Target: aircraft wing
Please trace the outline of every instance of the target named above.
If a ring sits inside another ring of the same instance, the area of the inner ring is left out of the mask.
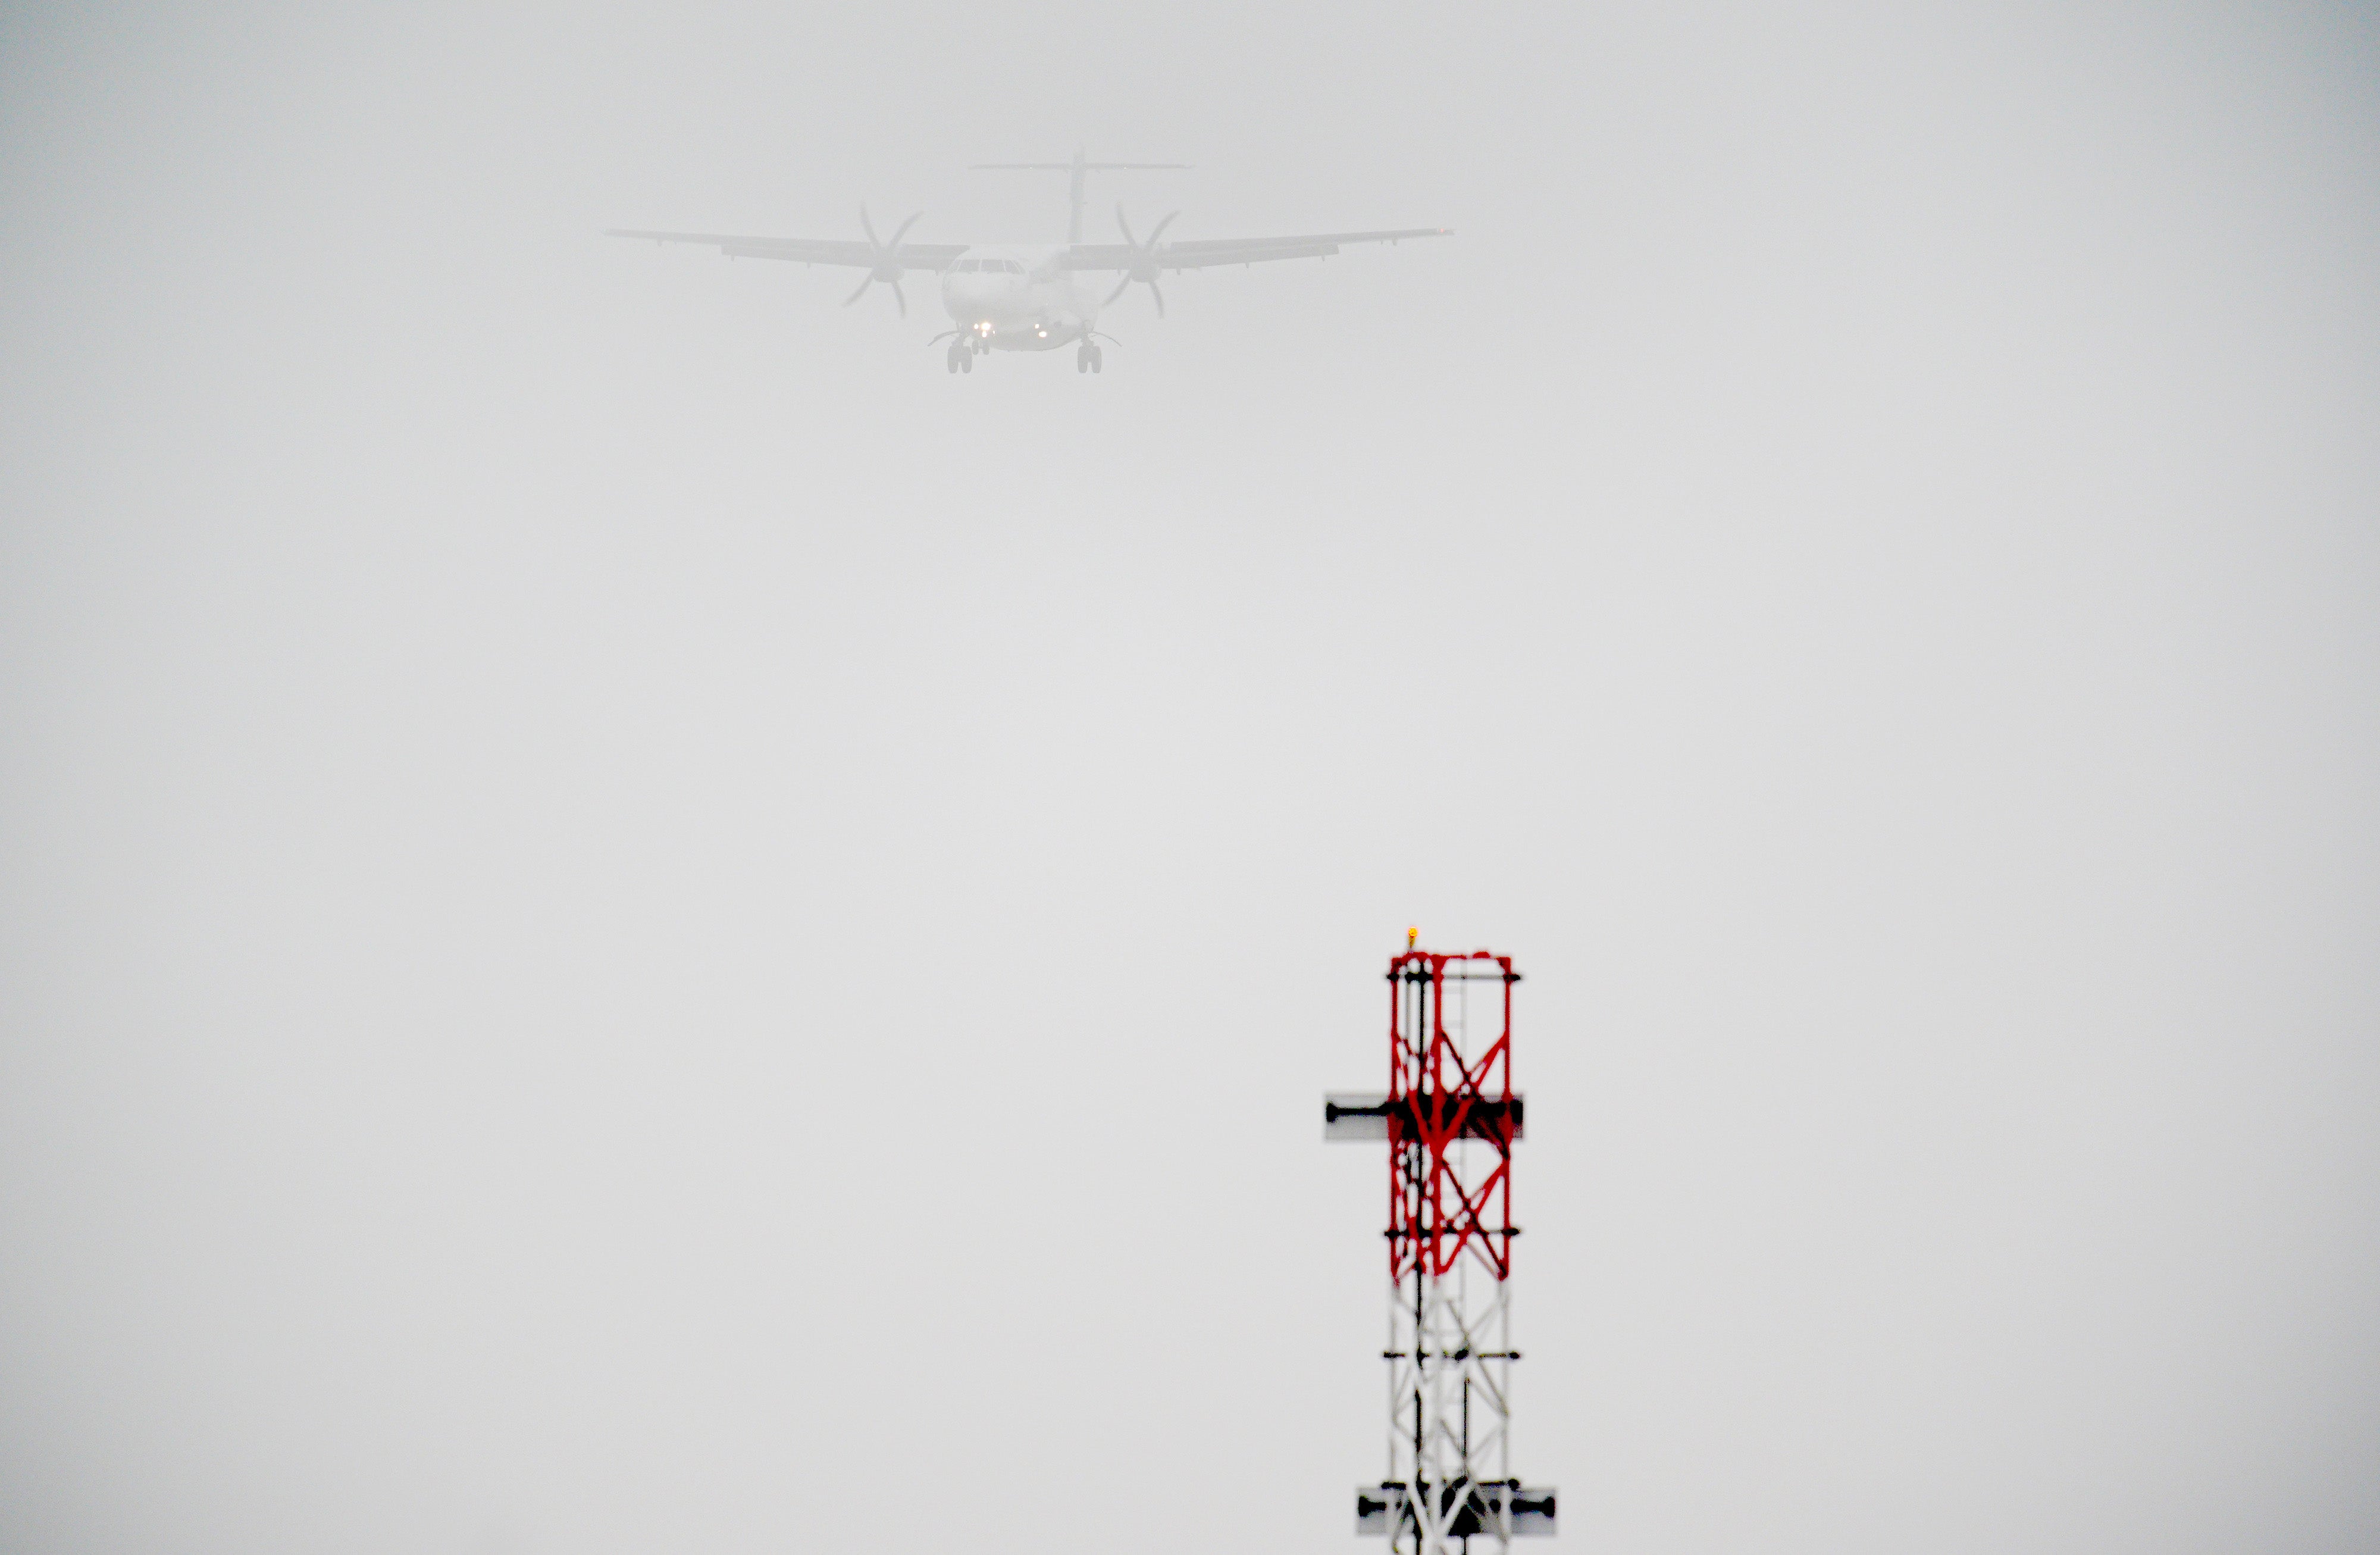
[[[717,247],[730,257],[784,260],[806,263],[874,268],[886,255],[869,243],[858,240],[781,238],[720,234],[610,229],[606,236]],[[891,252],[892,261],[905,270],[941,271],[966,251],[964,245],[904,244]]]
[[[1424,228],[1244,238],[1204,239],[1160,244],[1151,254],[1124,244],[1075,244],[1059,258],[1062,269],[1084,271],[1129,271],[1151,257],[1161,271],[1176,271],[1332,255],[1344,244],[1388,242],[1450,235],[1451,228]]]

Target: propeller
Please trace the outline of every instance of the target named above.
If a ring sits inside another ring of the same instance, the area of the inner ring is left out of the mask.
[[[872,269],[842,306],[848,308],[858,302],[875,284],[881,282],[892,286],[902,317],[905,318],[906,307],[900,282],[905,268],[898,260],[898,250],[906,233],[923,213],[915,213],[901,224],[888,243],[879,238],[865,204],[860,209],[861,224],[872,252]]]
[[[1179,211],[1169,213],[1154,227],[1145,244],[1134,236],[1121,201],[1116,210],[1118,224],[1133,253],[1132,261],[1123,278],[1102,306],[1113,305],[1135,282],[1148,284],[1160,319],[1165,315],[1165,303],[1158,283],[1161,268],[1158,256],[1158,247],[1163,233],[1179,214]]]

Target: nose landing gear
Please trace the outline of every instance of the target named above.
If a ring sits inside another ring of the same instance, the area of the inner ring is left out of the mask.
[[[948,350],[946,357],[947,369],[952,374],[973,371],[973,350],[965,341],[953,341]]]
[[[1103,356],[1099,347],[1096,345],[1087,341],[1077,347],[1077,373],[1088,372],[1097,373],[1103,370]]]

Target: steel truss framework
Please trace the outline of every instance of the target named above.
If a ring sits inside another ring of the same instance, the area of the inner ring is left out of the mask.
[[[1390,962],[1390,1087],[1384,1096],[1332,1097],[1326,1105],[1326,1137],[1386,1138],[1390,1166],[1388,1242],[1390,1271],[1388,1475],[1379,1487],[1357,1492],[1357,1531],[1388,1536],[1393,1555],[1445,1555],[1484,1539],[1500,1553],[1512,1537],[1554,1531],[1555,1493],[1524,1487],[1510,1471],[1511,1334],[1512,1150],[1523,1126],[1523,1103],[1511,1086],[1512,992],[1520,978],[1509,956],[1441,954],[1411,949]]]

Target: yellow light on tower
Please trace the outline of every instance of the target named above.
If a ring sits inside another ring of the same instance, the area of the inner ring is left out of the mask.
[[[1408,952],[1414,951],[1417,943],[1418,929],[1416,926],[1408,929]]]

